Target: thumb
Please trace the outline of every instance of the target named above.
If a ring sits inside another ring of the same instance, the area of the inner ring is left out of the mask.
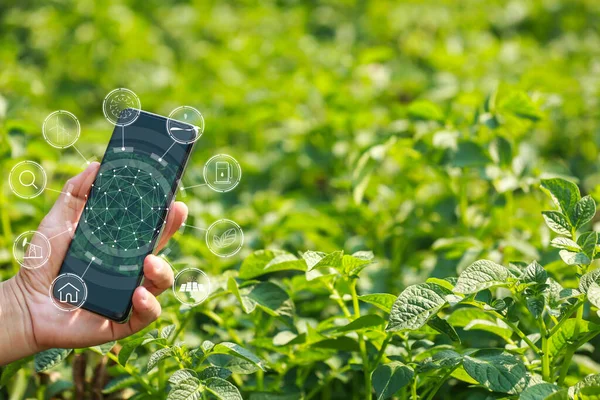
[[[74,224],[78,221],[87,199],[87,196],[97,175],[100,165],[98,162],[92,162],[85,170],[67,181],[62,190],[61,194],[57,200],[46,218],[51,224],[58,223],[62,228],[67,221]]]

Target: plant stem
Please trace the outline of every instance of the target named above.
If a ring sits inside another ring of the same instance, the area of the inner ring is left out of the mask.
[[[109,358],[113,361],[119,366],[128,374],[134,378],[149,394],[154,395],[158,395],[158,391],[156,390],[148,383],[134,370],[129,365],[121,366],[116,355],[109,351],[106,355]],[[101,355],[103,354],[101,352],[94,349],[89,349]]]
[[[573,356],[578,347],[577,342],[568,347],[563,360],[558,381],[558,385],[563,385],[565,379]],[[575,318],[576,320],[572,338],[573,337],[577,337],[579,335],[580,327],[580,323],[583,317],[583,307],[579,307]]]
[[[359,345],[363,363],[363,367],[365,383],[365,400],[372,400],[372,394],[371,370],[369,364],[368,354],[366,349],[366,345],[362,333],[357,332],[359,337]],[[352,298],[354,314],[352,319],[356,319],[360,317],[360,307],[357,293],[356,289],[357,279],[353,279],[350,283],[350,290]]]
[[[385,353],[385,351],[387,347],[393,336],[392,332],[388,332],[372,365],[373,370],[376,368],[381,361]]]
[[[549,335],[549,336],[553,336],[559,329],[571,316],[573,312],[579,308],[584,304],[584,300],[580,299],[566,311],[564,315],[560,321],[550,330]]]
[[[433,400],[436,394],[441,387],[451,375],[454,372],[455,368],[454,368],[450,370],[440,379],[436,381],[438,382],[435,384],[425,400]]]
[[[415,376],[411,384],[411,399],[414,400],[418,400],[417,389],[417,377]]]
[[[548,342],[549,337],[547,328],[542,315],[541,317],[540,315],[539,320],[540,331],[542,339],[542,374],[543,380],[547,382],[551,382],[550,369],[549,344],[549,340]]]

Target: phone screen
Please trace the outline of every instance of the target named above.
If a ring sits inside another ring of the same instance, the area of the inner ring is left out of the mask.
[[[140,284],[143,274],[143,262],[146,256],[153,252],[186,164],[194,144],[174,140],[167,131],[167,118],[141,111],[137,119],[131,125],[115,127],[97,176],[91,190],[60,272],[74,274],[82,278],[87,287],[87,296],[83,308],[117,321],[127,320],[131,308],[133,291]],[[55,298],[59,298],[56,287],[53,294]]]

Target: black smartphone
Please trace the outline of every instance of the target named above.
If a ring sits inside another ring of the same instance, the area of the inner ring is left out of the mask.
[[[70,273],[79,277],[86,283],[87,297],[80,307],[122,324],[127,321],[131,312],[133,291],[140,285],[143,278],[143,263],[146,256],[154,251],[165,223],[169,208],[173,201],[194,146],[196,136],[200,134],[197,127],[140,110],[126,109],[121,113],[131,119],[131,112],[140,113],[132,124],[116,125],[101,163],[100,169],[91,189],[68,251],[58,275]],[[68,302],[73,298],[63,299],[59,287],[55,286],[52,294],[56,300]],[[167,131],[176,125],[177,137]]]

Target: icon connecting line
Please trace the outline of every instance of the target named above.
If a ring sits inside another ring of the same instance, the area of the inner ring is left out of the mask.
[[[161,162],[164,158],[165,156],[169,151],[175,144],[177,142],[173,142],[169,148],[165,151],[163,155],[158,158],[158,161]]]
[[[94,256],[92,256],[89,263],[88,264],[86,268],[82,274],[81,276],[82,280],[83,278],[87,272],[91,265],[96,259]]]
[[[72,146],[76,151],[84,160],[88,165],[92,162],[86,158],[77,147],[73,144]]]
[[[195,226],[184,223],[180,226],[184,227],[188,227],[198,230],[206,232],[207,230],[206,228],[202,228]]]

